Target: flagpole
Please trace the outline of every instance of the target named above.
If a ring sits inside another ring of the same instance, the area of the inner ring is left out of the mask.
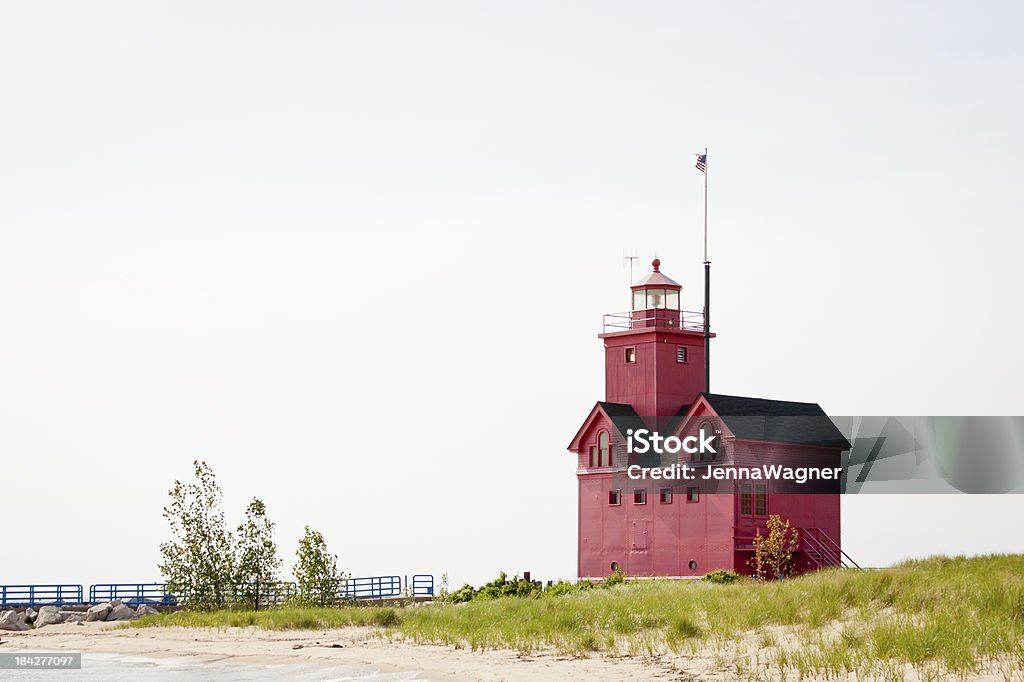
[[[705,375],[705,393],[710,394],[710,341],[711,337],[710,328],[710,262],[708,258],[708,233],[707,229],[708,193],[707,148],[705,148],[704,159],[704,256],[705,282],[704,323]]]
[[[706,265],[708,262],[708,237],[707,226],[708,204],[707,162],[707,148],[705,148],[704,159],[705,159],[704,168],[704,252],[704,261]]]

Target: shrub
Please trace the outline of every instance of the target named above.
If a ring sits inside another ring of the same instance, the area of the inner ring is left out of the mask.
[[[543,591],[543,595],[555,597],[562,596],[593,589],[596,587],[595,583],[586,580],[582,580],[576,583],[564,582],[559,582],[546,587]]]
[[[626,574],[621,569],[617,569],[605,579],[604,584],[606,586],[612,586],[624,583],[625,582]]]
[[[783,521],[779,515],[770,515],[766,524],[767,534],[758,534],[753,539],[754,557],[747,562],[755,570],[755,574],[758,580],[781,579],[790,572],[792,557],[799,546],[799,531],[791,526],[788,520]]]
[[[476,593],[475,597],[489,599],[514,596],[517,597],[528,596],[535,592],[540,590],[539,586],[533,582],[522,580],[517,576],[509,581],[505,572],[501,572],[498,578],[482,586]]]
[[[461,587],[448,595],[447,600],[452,603],[463,603],[472,601],[476,594],[475,588],[467,583]]]
[[[732,571],[721,569],[707,573],[703,577],[703,579],[710,582],[718,584],[729,584],[735,582],[740,579],[740,576],[736,573]]]

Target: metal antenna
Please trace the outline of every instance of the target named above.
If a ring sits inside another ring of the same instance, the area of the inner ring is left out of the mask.
[[[633,270],[635,261],[639,260],[639,257],[636,249],[623,249],[623,265],[628,267],[629,275],[628,285],[631,287],[634,281]],[[632,294],[630,290],[629,306],[626,309],[631,309],[632,305]]]

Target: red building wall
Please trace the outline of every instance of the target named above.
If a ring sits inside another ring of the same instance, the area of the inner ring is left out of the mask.
[[[631,405],[640,416],[645,417],[675,415],[681,406],[690,404],[702,390],[704,358],[703,336],[697,333],[662,330],[654,331],[642,330],[601,335],[605,344],[606,401]],[[676,357],[677,345],[687,347],[687,363],[678,363]],[[626,347],[636,347],[636,360],[633,364],[624,361]]]

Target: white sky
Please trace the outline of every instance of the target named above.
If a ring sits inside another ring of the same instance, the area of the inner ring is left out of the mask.
[[[684,284],[684,308],[700,308],[702,183],[692,153],[709,146],[715,327],[713,388],[718,392],[819,402],[831,414],[1024,414],[1021,250],[1024,44],[1018,3],[862,3],[828,10],[819,3],[535,2],[35,3],[0,4],[0,546],[7,548],[0,583],[155,581],[166,489],[200,457],[214,466],[235,523],[251,495],[266,500],[288,568],[304,523],[322,530],[345,569],[359,575],[449,572],[454,584],[526,569],[543,578],[575,574],[576,482],[567,444],[603,388],[600,316],[628,305],[622,248],[638,248],[646,265],[656,248],[666,273]],[[1024,497],[875,497],[845,500],[844,546],[858,561],[873,565],[934,553],[1019,551]]]

